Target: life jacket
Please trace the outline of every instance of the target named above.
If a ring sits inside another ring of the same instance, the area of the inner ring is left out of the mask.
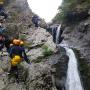
[[[15,55],[12,59],[11,61],[11,65],[14,66],[19,65],[17,64],[21,64],[19,63],[23,60],[22,59],[19,55]]]
[[[12,59],[15,55],[19,55],[21,58],[23,54],[23,48],[21,46],[13,45],[10,50],[10,55]]]

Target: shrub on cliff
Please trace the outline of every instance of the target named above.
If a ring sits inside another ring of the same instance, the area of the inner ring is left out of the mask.
[[[51,55],[53,52],[48,46],[44,45],[42,46],[43,52],[44,57]]]

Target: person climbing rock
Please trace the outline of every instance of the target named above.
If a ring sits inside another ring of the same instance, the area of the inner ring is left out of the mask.
[[[28,63],[29,63],[29,59],[28,59],[26,54],[25,51],[24,47],[19,45],[21,44],[20,43],[21,41],[17,39],[14,39],[13,42],[13,44],[10,49],[11,65],[11,69],[9,73],[11,74],[14,73],[17,80],[18,80],[18,72],[19,74],[18,70],[18,66],[23,60],[23,59]]]
[[[32,16],[32,21],[36,28],[40,27],[39,26],[39,20],[40,20],[38,16],[37,15],[33,15],[35,16]]]

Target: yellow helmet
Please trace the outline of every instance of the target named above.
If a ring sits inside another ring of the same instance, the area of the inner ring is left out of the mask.
[[[13,44],[18,45],[20,45],[20,40],[16,39],[14,39],[13,42]]]

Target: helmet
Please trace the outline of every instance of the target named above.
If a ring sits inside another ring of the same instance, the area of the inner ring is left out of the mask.
[[[21,40],[20,45],[24,45],[24,42],[22,41]]]
[[[13,44],[18,45],[20,45],[20,40],[16,39],[14,39],[13,42]]]

